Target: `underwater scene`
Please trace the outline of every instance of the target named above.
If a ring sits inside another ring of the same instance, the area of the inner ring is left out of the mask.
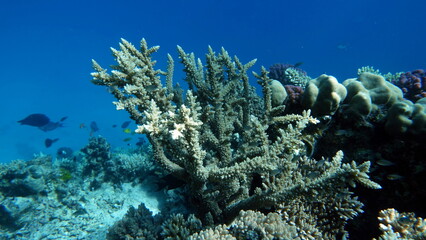
[[[298,1],[268,0],[231,0],[197,1],[193,0],[55,1],[7,1],[0,7],[1,45],[0,64],[2,93],[0,127],[0,239],[36,240],[41,239],[133,240],[176,239],[300,240],[329,239],[426,239],[426,87],[426,59],[425,2],[420,0]]]

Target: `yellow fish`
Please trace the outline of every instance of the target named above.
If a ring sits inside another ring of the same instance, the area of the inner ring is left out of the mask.
[[[133,132],[132,131],[132,130],[128,128],[124,128],[126,129],[123,129],[123,132],[128,134]]]

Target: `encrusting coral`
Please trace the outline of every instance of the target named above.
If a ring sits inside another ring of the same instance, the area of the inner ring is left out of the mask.
[[[237,57],[231,58],[223,48],[219,54],[209,48],[205,65],[191,53],[187,53],[178,46],[179,57],[184,67],[188,89],[180,96],[173,86],[173,68],[174,62],[170,54],[168,71],[164,72],[154,68],[155,63],[150,56],[158,50],[158,46],[149,48],[144,38],[139,51],[130,43],[123,39],[119,50],[111,49],[118,64],[110,73],[93,60],[94,73],[92,82],[97,85],[107,86],[118,101],[114,102],[118,110],[125,109],[138,125],[136,132],[146,134],[152,146],[155,160],[167,171],[176,177],[186,182],[187,193],[197,216],[206,227],[232,222],[244,210],[263,210],[270,211],[280,206],[297,206],[312,210],[312,215],[322,211],[331,216],[336,215],[328,225],[331,229],[319,228],[328,234],[344,234],[343,224],[358,213],[362,204],[356,200],[347,189],[347,185],[354,187],[356,182],[371,188],[381,188],[368,178],[369,162],[357,165],[355,162],[342,164],[343,154],[340,150],[332,160],[323,159],[316,161],[307,157],[307,142],[314,141],[314,136],[310,133],[309,128],[314,128],[319,121],[312,117],[309,110],[299,115],[291,114],[283,115],[284,106],[272,104],[271,80],[265,68],[258,74],[254,73],[263,89],[263,99],[256,95],[253,87],[249,85],[248,69],[254,65],[256,60],[243,64]],[[331,201],[327,196],[333,196],[333,206],[321,201]],[[166,76],[165,86],[161,81],[160,76]],[[301,222],[298,229],[304,229]]]

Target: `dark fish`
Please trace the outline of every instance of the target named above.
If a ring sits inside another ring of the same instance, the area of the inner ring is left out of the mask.
[[[45,132],[51,131],[57,129],[55,128],[63,127],[63,126],[62,122],[51,122],[50,120],[50,122],[42,126],[38,127],[41,130]]]
[[[53,146],[51,145],[60,139],[58,138],[52,139],[48,138],[46,139],[45,140],[45,144],[46,148],[49,148],[51,146]]]
[[[390,180],[400,180],[404,178],[404,177],[398,174],[389,174],[388,176],[387,174],[387,179]]]
[[[132,138],[130,137],[123,139],[124,142],[128,142],[132,140]]]
[[[90,125],[91,130],[94,132],[100,131],[99,130],[99,129],[96,122],[94,121],[92,121]]]
[[[96,122],[94,121],[93,120],[90,124],[90,130],[91,128],[90,135],[91,136],[93,136],[94,133],[99,131],[99,129]]]
[[[146,145],[146,140],[143,138],[139,138],[137,143],[135,144],[139,147],[140,147],[144,145],[145,143]]]
[[[58,147],[57,154],[57,158],[71,158],[73,155],[73,150],[71,148],[67,147],[60,147],[59,149]]]
[[[68,117],[69,116],[65,116],[61,118],[60,121],[61,122],[65,121]]]
[[[168,174],[160,179],[157,183],[158,190],[167,189],[167,190],[171,190],[182,186],[187,183],[183,181],[182,180],[177,178],[170,174]]]
[[[391,166],[395,165],[395,163],[388,160],[382,159],[381,159],[377,161],[377,164],[381,166]]]
[[[41,127],[49,123],[50,121],[50,120],[46,115],[37,113],[36,114],[32,114],[23,119],[17,122],[23,125],[27,125],[37,127]]]
[[[146,86],[145,89],[149,92],[151,92],[157,89],[157,85],[148,85],[150,86]]]
[[[132,121],[126,121],[122,123],[121,128],[127,128],[131,122]]]
[[[115,128],[118,126],[115,124],[113,124],[112,127]]]
[[[304,62],[298,62],[294,64],[293,67],[296,68],[304,64]]]

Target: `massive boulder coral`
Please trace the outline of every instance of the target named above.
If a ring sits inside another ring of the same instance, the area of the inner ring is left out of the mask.
[[[408,100],[403,100],[399,101],[392,105],[387,115],[386,122],[386,130],[390,133],[396,135],[406,134],[407,133],[416,136],[424,136],[426,133],[426,98],[418,100],[415,104]]]
[[[348,93],[343,105],[344,107],[344,114],[350,117],[364,117],[368,115],[373,111],[377,110],[382,106],[387,108],[391,107],[394,103],[402,98],[402,91],[398,87],[387,81],[380,75],[369,72],[362,72],[357,79],[354,78],[345,80],[343,84],[346,88]]]
[[[302,98],[302,105],[306,108],[312,109],[312,113],[316,116],[331,115],[337,110],[341,102],[345,99],[347,92],[344,86],[338,82],[335,77],[323,74],[317,78],[310,81],[305,90],[304,94]]]
[[[114,102],[118,110],[126,109],[138,125],[136,132],[146,134],[152,146],[155,159],[163,168],[174,176],[186,182],[186,193],[192,204],[193,210],[206,226],[230,222],[238,216],[241,210],[264,210],[273,209],[281,204],[287,205],[302,202],[307,205],[317,203],[318,199],[325,201],[331,192],[336,205],[328,207],[325,203],[322,210],[343,217],[335,217],[331,225],[330,234],[344,233],[344,222],[358,213],[362,204],[348,193],[347,186],[355,186],[356,182],[371,188],[381,188],[368,178],[369,163],[343,163],[343,153],[339,152],[331,160],[323,159],[319,163],[307,157],[305,143],[315,137],[306,128],[314,127],[319,121],[312,117],[309,110],[300,115],[282,115],[284,107],[272,103],[271,81],[265,68],[259,74],[255,74],[262,88],[263,99],[256,95],[254,88],[250,86],[247,70],[254,65],[255,60],[243,65],[237,57],[231,58],[223,48],[218,54],[209,47],[205,65],[191,53],[186,53],[182,48],[178,47],[179,56],[186,74],[185,80],[189,89],[183,94],[179,96],[173,87],[173,59],[169,54],[169,66],[166,72],[154,68],[155,62],[150,57],[159,47],[149,48],[145,40],[141,41],[140,51],[123,39],[119,50],[111,49],[118,63],[110,73],[93,60],[93,84],[107,86],[118,101]],[[332,102],[328,104],[328,112],[335,110],[346,93],[344,88],[335,84],[335,80],[328,76],[321,76],[331,84],[320,84],[319,88],[329,89]],[[160,77],[166,75],[164,86]]]

